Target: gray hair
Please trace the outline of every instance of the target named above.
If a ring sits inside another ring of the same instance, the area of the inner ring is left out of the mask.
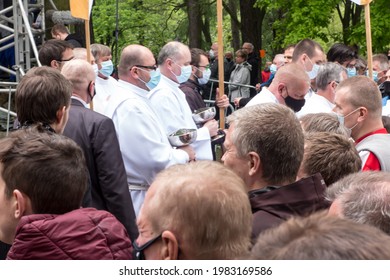
[[[228,122],[234,125],[234,130],[231,137],[233,143],[237,149],[237,155],[242,158],[246,156],[249,152],[256,152],[261,158],[263,170],[263,178],[270,184],[279,184],[287,181],[294,182],[303,157],[304,147],[304,138],[301,126],[293,111],[287,107],[283,105],[272,103],[268,103],[247,107],[236,111],[228,117]]]
[[[328,62],[320,66],[316,79],[316,84],[318,89],[325,90],[328,84],[333,81],[340,83],[341,81],[342,75],[341,77],[342,71],[346,73],[346,69],[344,68],[340,65],[332,62]]]
[[[326,191],[326,199],[330,201],[337,201],[340,205],[341,212],[343,217],[354,221],[358,223],[371,225],[380,229],[390,235],[390,173],[386,172],[370,171],[353,174],[347,176],[330,186]]]
[[[349,133],[347,128],[343,125],[341,125],[338,119],[336,114],[332,113],[311,113],[303,116],[299,118],[303,129],[306,132],[330,132],[338,134],[349,137]]]
[[[181,55],[181,50],[184,48],[188,48],[188,46],[187,46],[182,43],[174,41],[167,43],[160,51],[157,61],[158,65],[162,65],[168,58],[170,58],[174,60],[179,59],[179,58]]]

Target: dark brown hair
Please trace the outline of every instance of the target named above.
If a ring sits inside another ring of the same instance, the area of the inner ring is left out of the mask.
[[[19,122],[23,125],[25,123],[36,123],[51,124],[56,122],[57,112],[61,108],[70,106],[70,100],[72,92],[72,84],[63,76],[62,76],[58,70],[46,66],[34,68],[28,71],[17,87],[15,97],[15,104]]]
[[[6,186],[5,193],[8,198],[12,196],[13,191],[16,189],[29,197],[33,213],[38,214],[62,214],[76,209],[80,207],[82,199],[87,188],[87,179],[88,174],[82,150],[73,140],[61,135],[52,133],[40,132],[34,127],[16,131],[10,134],[10,136],[0,140],[0,152],[1,174]]]

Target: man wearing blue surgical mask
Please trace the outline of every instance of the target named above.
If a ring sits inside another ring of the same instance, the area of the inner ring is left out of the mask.
[[[292,62],[297,64],[305,70],[309,77],[311,81],[311,89],[305,97],[306,100],[312,96],[316,89],[315,80],[318,74],[319,66],[325,62],[326,60],[324,52],[321,46],[316,42],[310,39],[304,39],[297,44],[294,49],[293,55]]]
[[[93,101],[93,110],[102,114],[103,114],[107,105],[109,99],[111,95],[116,89],[117,84],[117,80],[111,76],[114,70],[112,59],[111,51],[109,47],[101,44],[91,44],[91,51],[96,63],[93,67],[95,72],[97,72],[96,85],[96,95]]]
[[[383,83],[386,79],[386,73],[389,69],[389,62],[386,55],[382,54],[378,54],[373,56],[373,80],[379,85]]]
[[[191,58],[189,47],[179,42],[174,41],[166,44],[161,50],[158,57],[158,63],[161,74],[161,79],[159,85],[151,91],[149,98],[159,118],[163,123],[166,135],[170,135],[180,129],[196,129],[197,127],[192,117],[192,112],[189,106],[184,93],[179,87],[181,83],[185,83],[190,77],[192,73]],[[218,132],[218,123],[214,120],[210,120],[205,123],[202,128],[197,129],[197,140],[192,144],[196,152],[197,159],[204,160],[213,160],[210,140],[212,136],[216,136]]]
[[[362,170],[390,171],[390,148],[389,150],[390,137],[383,125],[382,118],[382,109],[381,94],[376,84],[370,78],[363,76],[355,76],[342,81],[336,89],[335,96],[335,106],[333,110],[338,116],[340,123],[349,130],[351,138],[355,141],[357,150],[362,161]]]
[[[128,185],[136,216],[138,214],[146,193],[156,174],[170,165],[183,164],[195,159],[195,154],[191,146],[187,146],[175,149],[170,144],[161,119],[156,114],[147,96],[150,90],[154,88],[159,84],[161,76],[160,72],[157,68],[155,59],[151,51],[146,47],[139,45],[129,45],[123,49],[120,59],[118,69],[119,78],[118,83],[117,90],[111,94],[110,101],[106,108],[105,115],[113,120],[118,138],[126,171]]]
[[[199,109],[206,107],[206,105],[202,97],[203,93],[203,85],[207,84],[211,74],[210,66],[209,61],[205,52],[201,49],[193,48],[191,51],[191,62],[192,70],[191,75],[187,82],[180,84],[179,88],[185,93],[187,101],[189,105],[192,112]],[[227,96],[223,95],[220,99],[217,95],[216,106],[219,108],[225,108],[229,106],[229,102]]]

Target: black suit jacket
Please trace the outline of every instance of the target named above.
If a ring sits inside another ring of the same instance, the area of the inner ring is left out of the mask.
[[[113,214],[126,228],[131,239],[135,240],[138,235],[138,231],[136,225],[136,220],[132,202],[128,188],[127,178],[114,125],[111,119],[103,115],[84,107],[80,101],[72,98],[68,121],[63,134],[72,139],[83,149],[90,176],[92,188],[92,206],[100,210],[106,210]]]

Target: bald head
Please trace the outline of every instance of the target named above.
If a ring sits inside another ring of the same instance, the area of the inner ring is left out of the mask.
[[[76,59],[80,59],[88,61],[87,52],[86,48],[74,48],[73,50],[74,58]],[[94,57],[90,51],[90,62],[91,64],[95,64],[95,60]]]
[[[124,79],[128,74],[130,69],[135,65],[146,65],[146,61],[149,60],[154,60],[154,58],[153,54],[148,48],[141,45],[134,44],[128,46],[123,49],[121,55],[119,64],[118,69],[118,74],[120,79]]]
[[[276,72],[275,77],[273,83],[284,83],[290,88],[295,88],[298,84],[301,88],[302,83],[307,85],[307,90],[308,92],[310,81],[310,80],[306,72],[298,65],[294,63],[290,63],[281,68]]]
[[[172,42],[167,43],[161,50],[158,57],[158,64],[161,65],[165,63],[168,58],[170,58],[174,60],[179,60],[181,59],[188,54],[190,54],[190,50],[189,50],[188,46],[176,41],[172,41]]]
[[[89,88],[91,83],[95,81],[96,77],[95,73],[92,66],[85,60],[79,59],[75,59],[65,64],[61,71],[61,73],[65,78],[71,82],[74,94],[76,94],[80,97],[86,102],[88,103],[92,100],[88,99],[91,97],[87,94],[90,92]]]

